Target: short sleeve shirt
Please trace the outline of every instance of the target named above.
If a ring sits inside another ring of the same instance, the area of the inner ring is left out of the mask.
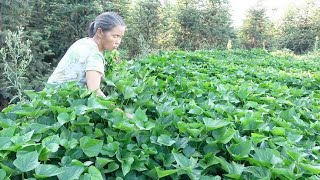
[[[84,38],[77,41],[68,49],[66,53],[60,61],[52,74],[49,78],[48,81],[49,84],[60,84],[66,82],[72,81],[77,82],[81,84],[86,84],[86,71],[93,70],[99,72],[103,75],[104,71],[105,62],[103,54],[99,50],[97,44],[90,38]]]

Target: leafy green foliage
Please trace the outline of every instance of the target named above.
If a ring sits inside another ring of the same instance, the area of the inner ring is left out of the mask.
[[[320,61],[299,60],[275,56],[260,50],[251,51],[227,51],[165,52],[135,61],[124,62],[114,65],[112,73],[106,73],[104,90],[108,97],[104,99],[91,94],[84,88],[71,83],[64,84],[56,88],[47,88],[40,92],[26,91],[31,102],[11,105],[0,113],[0,177],[26,178],[91,179],[231,179],[319,179],[319,173],[319,116],[320,108],[319,73]],[[127,118],[126,113],[134,114],[133,118]],[[123,109],[125,112],[114,110],[117,108]]]

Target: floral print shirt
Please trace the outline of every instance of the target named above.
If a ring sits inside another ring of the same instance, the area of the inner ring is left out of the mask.
[[[48,82],[50,84],[59,84],[72,81],[83,85],[86,84],[86,71],[93,70],[99,72],[103,75],[104,73],[104,69],[105,63],[103,54],[99,50],[97,44],[90,38],[84,38],[77,41],[68,49],[66,53],[60,61],[51,76],[49,77]]]

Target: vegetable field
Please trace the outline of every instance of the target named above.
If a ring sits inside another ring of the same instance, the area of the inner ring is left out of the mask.
[[[320,59],[300,59],[284,55],[273,55],[261,50],[251,51],[226,51],[164,52],[134,61],[125,62],[107,68],[103,91],[109,95],[107,99],[99,98],[74,84],[70,83],[57,88],[47,88],[40,92],[26,91],[31,102],[11,105],[0,112],[0,179],[58,179],[62,180],[81,179],[85,180],[114,179],[120,180],[151,179],[199,179],[203,180],[234,179],[248,180],[289,179],[320,179]],[[124,113],[133,113],[134,117],[130,119]],[[123,108],[124,112],[114,110]]]

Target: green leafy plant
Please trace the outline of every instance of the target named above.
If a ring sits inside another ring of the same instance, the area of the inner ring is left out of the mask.
[[[106,51],[104,52],[104,56],[106,64],[106,69],[105,71],[107,72],[111,72],[113,69],[116,63],[120,63],[120,55],[119,51],[115,50],[111,51]]]
[[[72,83],[64,84],[57,88],[47,88],[40,92],[26,91],[30,101],[10,105],[0,113],[0,177],[14,179],[28,178],[73,179],[287,179],[319,179],[319,116],[320,108],[319,75],[320,61],[296,60],[274,56],[262,50],[242,51],[228,51],[164,52],[134,61],[125,61],[115,65],[111,73],[106,73],[105,79],[107,99],[103,99]],[[126,111],[135,114],[131,119],[126,116]],[[124,109],[124,112],[116,111],[116,108]]]

